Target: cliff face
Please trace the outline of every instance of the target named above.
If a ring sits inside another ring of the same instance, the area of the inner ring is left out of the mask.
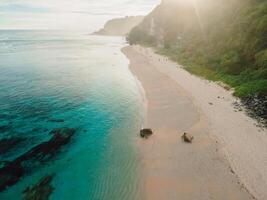
[[[96,32],[95,33],[95,34],[104,35],[124,36],[126,36],[131,30],[134,27],[141,23],[144,17],[142,16],[132,16],[130,17],[129,17],[113,19],[109,21],[105,24],[104,28]]]
[[[213,30],[220,25],[227,22],[238,8],[239,7],[244,5],[248,0],[186,0],[163,0],[161,4],[152,11],[149,15],[145,17],[143,21],[138,27],[138,29],[151,36],[155,39],[157,43],[162,44],[169,41],[172,42],[180,38],[190,38],[195,37],[195,33],[204,40],[208,31]]]
[[[250,94],[254,94],[267,95],[267,0],[163,0],[161,4],[152,11],[149,15],[145,17],[142,23],[133,29],[126,39],[132,44],[137,43],[161,47],[161,52],[169,56],[180,63],[190,66],[198,66],[198,69],[192,67],[191,70],[201,75],[208,76],[212,75],[212,79],[219,79],[236,88],[236,95],[241,96],[246,96]]]

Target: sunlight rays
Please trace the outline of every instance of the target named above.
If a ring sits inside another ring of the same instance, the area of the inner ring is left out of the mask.
[[[205,41],[207,40],[207,38],[204,30],[204,26],[202,22],[201,17],[198,6],[198,2],[200,1],[196,0],[190,0],[191,3],[193,7],[198,21],[199,27],[200,27],[202,36]]]

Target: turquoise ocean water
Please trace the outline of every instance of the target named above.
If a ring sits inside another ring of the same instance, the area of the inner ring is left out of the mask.
[[[65,127],[76,129],[76,133],[71,139],[70,143],[60,149],[52,159],[32,169],[15,185],[0,193],[0,200],[22,199],[22,191],[27,187],[37,182],[41,178],[50,174],[55,174],[52,183],[54,190],[49,199],[54,200],[77,200],[81,199],[96,200],[108,199],[113,200],[140,199],[140,190],[138,162],[138,150],[135,146],[135,141],[142,122],[142,97],[139,91],[139,87],[128,68],[128,61],[120,50],[126,42],[120,37],[112,37],[90,36],[85,33],[75,32],[68,33],[61,31],[0,31],[0,128],[1,126],[0,139],[16,137],[24,137],[23,141],[11,147],[4,153],[0,155],[0,161],[10,161],[37,145],[50,139],[49,133],[52,129]]]

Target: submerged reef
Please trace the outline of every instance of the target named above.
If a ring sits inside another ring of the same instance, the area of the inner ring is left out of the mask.
[[[18,137],[13,137],[11,138],[5,138],[0,140],[0,155],[3,154],[4,154],[8,151],[12,149],[16,146],[22,142],[26,140],[26,138]]]
[[[53,175],[49,175],[40,179],[35,185],[27,187],[23,192],[23,199],[26,200],[48,200],[50,196],[54,189],[51,185],[51,182],[53,178]]]
[[[27,172],[31,171],[32,166],[36,163],[42,163],[48,160],[54,156],[57,151],[64,145],[68,144],[76,129],[64,128],[58,128],[60,129],[55,129],[50,132],[52,136],[50,140],[37,145],[25,153],[10,162],[6,162],[4,166],[0,170],[0,191],[4,190],[9,186],[11,186],[18,182],[21,177]]]

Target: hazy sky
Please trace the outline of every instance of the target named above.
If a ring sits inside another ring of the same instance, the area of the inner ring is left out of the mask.
[[[0,29],[84,29],[89,31],[93,31],[101,27],[105,21],[112,18],[130,15],[142,15],[146,14],[154,8],[161,0],[0,0]]]

